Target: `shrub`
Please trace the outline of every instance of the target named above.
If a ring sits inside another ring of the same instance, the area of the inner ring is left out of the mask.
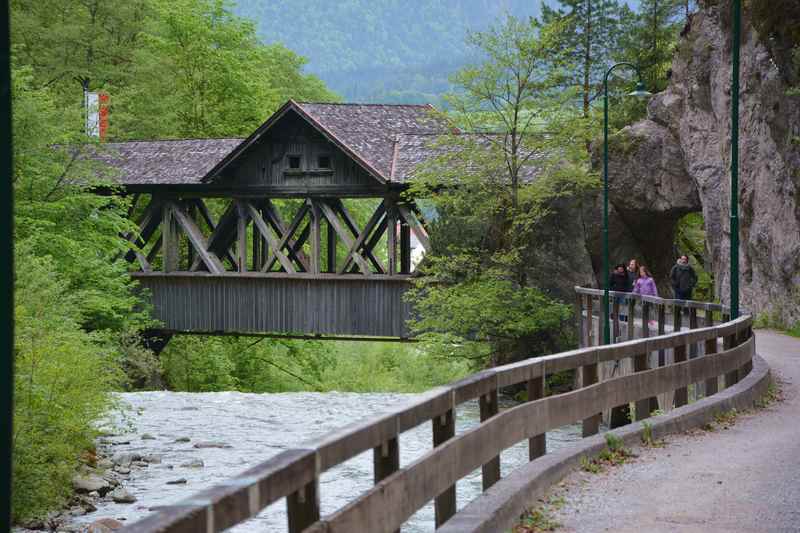
[[[18,260],[15,283],[15,399],[13,445],[14,461],[13,472],[12,511],[15,522],[37,516],[62,503],[71,494],[71,481],[80,453],[91,446],[96,432],[92,423],[112,406],[110,392],[119,379],[111,354],[100,349],[80,326],[82,318],[64,280],[54,271],[48,258],[36,258],[23,247],[17,249]]]

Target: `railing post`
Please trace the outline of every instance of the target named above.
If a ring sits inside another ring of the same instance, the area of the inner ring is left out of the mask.
[[[689,329],[693,330],[698,328],[698,309],[692,306],[689,310]],[[699,344],[695,342],[689,345],[689,359],[697,358],[699,354]],[[694,397],[696,401],[700,397],[704,390],[704,383],[698,383],[693,383]]]
[[[635,333],[635,322],[636,300],[633,298],[629,298],[628,301],[627,331],[627,340],[631,340],[636,338]]]
[[[602,413],[598,413],[585,418],[582,423],[582,436],[585,437],[598,434]],[[598,365],[596,361],[595,363],[582,366],[582,387],[586,387],[598,382]]]
[[[682,387],[675,390],[674,395],[674,407],[680,407],[686,405],[688,402],[688,387]],[[682,325],[682,306],[676,303],[673,307],[673,332],[678,333],[681,331]],[[687,360],[687,349],[685,344],[677,345],[673,350],[675,363],[683,362]]]
[[[689,311],[689,329],[698,329],[698,317],[696,308],[692,307]],[[689,357],[692,359],[697,357],[699,352],[697,343],[691,343],[689,351]]]
[[[738,369],[725,374],[724,380],[726,388],[733,386],[739,381],[739,374]],[[732,349],[736,344],[736,335],[735,333],[723,338],[723,349],[726,350]],[[723,321],[726,322],[730,321],[730,314],[723,314]]]
[[[456,486],[452,485],[434,499],[435,517],[435,526],[438,528],[456,513]],[[455,435],[455,413],[452,408],[445,413],[437,417],[432,420],[433,432],[433,446],[435,447],[440,445]]]
[[[585,322],[586,330],[586,346],[593,346],[594,333],[593,328],[593,318],[592,314],[593,310],[593,295],[587,295],[586,302],[586,318]]]
[[[575,308],[575,312],[577,331],[577,337],[579,349],[585,346],[584,335],[583,301],[584,299],[582,293],[576,293]]]
[[[379,446],[373,448],[374,483],[376,484],[393,473],[399,470],[400,465],[399,442],[397,436],[384,442]],[[399,533],[399,529],[394,532]]]
[[[637,421],[650,417],[651,412],[658,409],[658,402],[656,397],[649,397],[635,401],[635,412]],[[650,354],[649,350],[645,350],[643,354],[636,355],[633,359],[634,373],[641,372],[649,369],[650,364],[649,358]],[[642,334],[644,338],[649,338],[650,334],[649,328],[650,312],[651,304],[643,299],[642,304]]]
[[[542,366],[541,376],[528,380],[527,385],[528,401],[532,401],[544,398],[545,394],[545,369],[543,364]],[[533,436],[529,440],[529,460],[533,460],[546,454],[546,433]]]
[[[613,334],[612,343],[618,342],[620,335],[620,326],[619,313],[620,307],[618,299],[616,297],[613,299],[612,308],[613,317],[612,320],[613,328],[612,330]]]
[[[374,483],[376,484],[399,469],[400,462],[399,445],[398,438],[394,437],[385,441],[379,446],[373,448]]]
[[[718,391],[718,376],[707,379],[705,383],[705,392],[707,397],[717,393]],[[708,355],[717,353],[717,346],[718,340],[716,336],[705,341],[704,354]],[[714,327],[713,311],[707,308],[704,322],[704,326],[709,327]]]
[[[609,425],[611,429],[623,426],[631,422],[630,409],[629,403],[624,405],[616,406],[611,409],[609,420]],[[635,311],[635,302],[632,298],[627,301],[628,314],[627,319],[627,340],[631,340],[634,336],[635,326],[633,315]],[[615,335],[619,336],[619,315],[620,305],[617,299],[614,299],[615,311]],[[619,368],[621,373],[622,361],[615,361],[616,368]]]
[[[662,303],[663,304],[658,304],[658,335],[664,335],[666,332],[665,325],[666,327],[666,305]],[[661,367],[665,366],[666,362],[665,353],[665,349],[660,349],[658,353],[658,366]]]
[[[498,392],[496,388],[489,392],[480,396],[479,400],[480,414],[480,420],[482,423],[498,413]],[[485,491],[497,482],[500,478],[500,455],[494,457],[482,466],[482,483],[483,491]]]
[[[289,533],[299,533],[320,519],[320,515],[318,486],[319,480],[316,478],[297,491],[287,496],[288,527]]]
[[[739,370],[739,377],[742,378],[748,374],[752,371],[752,356]],[[740,334],[740,343],[746,342],[752,335],[752,327],[746,327]]]

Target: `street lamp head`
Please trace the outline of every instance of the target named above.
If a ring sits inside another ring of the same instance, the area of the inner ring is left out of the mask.
[[[641,80],[637,82],[636,87],[634,91],[628,94],[628,96],[632,96],[640,98],[646,98],[652,95],[646,88],[643,82]]]

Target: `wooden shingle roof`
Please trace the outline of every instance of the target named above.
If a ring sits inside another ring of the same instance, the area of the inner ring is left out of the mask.
[[[116,178],[122,185],[139,186],[200,185],[214,182],[225,167],[251,146],[275,123],[288,112],[296,112],[379,180],[385,183],[403,183],[410,177],[413,164],[423,161],[428,155],[427,143],[435,134],[446,132],[445,125],[433,116],[433,108],[429,105],[340,104],[320,103],[299,103],[290,100],[251,135],[247,138],[145,141],[109,143],[102,145],[94,156],[118,170]]]
[[[188,185],[201,183],[202,178],[243,140],[238,138],[219,139],[167,140],[118,142],[91,146],[91,156],[111,166],[115,171],[114,179],[124,185]]]

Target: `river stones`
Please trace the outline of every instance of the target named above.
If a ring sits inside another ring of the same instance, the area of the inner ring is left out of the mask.
[[[120,529],[124,526],[120,521],[109,518],[101,518],[91,523],[84,531],[84,533],[109,533]]]
[[[226,443],[214,441],[201,441],[194,444],[194,448],[200,449],[207,448],[232,448],[232,446]]]
[[[185,468],[203,468],[204,466],[204,462],[200,459],[194,459],[180,464],[179,466]]]
[[[111,460],[114,464],[119,466],[128,467],[134,462],[141,460],[141,455],[136,453],[126,452],[122,452],[114,455]]]
[[[123,487],[116,487],[109,495],[115,503],[133,503],[137,501],[136,497],[134,496]]]
[[[96,492],[101,495],[103,495],[110,491],[112,487],[109,481],[100,476],[93,473],[84,473],[75,475],[72,480],[73,488],[79,493],[87,493]]]
[[[156,440],[156,437],[151,434],[147,433],[145,433],[141,435],[141,440]]]
[[[161,464],[163,456],[160,454],[150,454],[142,456],[142,461],[143,461],[150,464]]]
[[[184,484],[188,483],[186,478],[178,478],[180,479],[170,480],[165,483],[168,485],[175,485]]]
[[[191,441],[192,440],[188,437],[183,436],[181,437],[176,438],[174,442],[179,443],[187,443]]]

